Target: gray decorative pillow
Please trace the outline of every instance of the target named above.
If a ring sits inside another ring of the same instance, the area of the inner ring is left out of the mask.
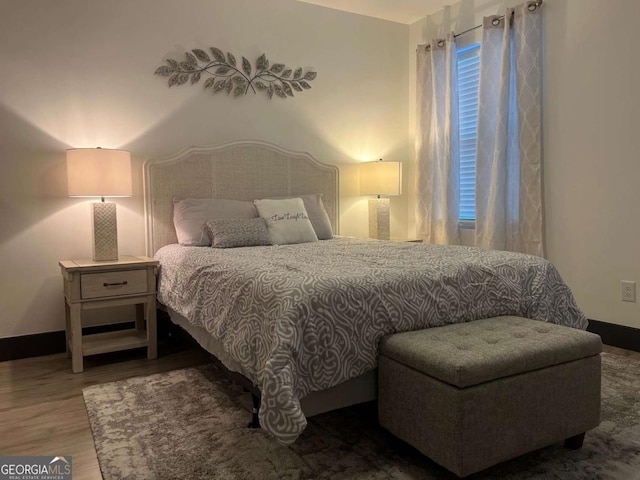
[[[207,228],[212,239],[212,247],[217,248],[227,248],[253,246],[268,245],[272,244],[266,224],[263,218],[258,217],[251,219],[238,218],[234,219],[213,219],[206,222]]]

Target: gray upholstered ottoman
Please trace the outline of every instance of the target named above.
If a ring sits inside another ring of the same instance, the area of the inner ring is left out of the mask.
[[[382,426],[455,474],[465,476],[533,450],[564,440],[569,447],[580,448],[586,431],[599,425],[601,368],[600,355],[602,344],[599,336],[584,331],[519,317],[500,317],[388,336],[382,341],[380,351],[378,397],[379,420]]]

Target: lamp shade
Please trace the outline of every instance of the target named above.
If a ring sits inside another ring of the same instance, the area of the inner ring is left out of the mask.
[[[398,162],[374,161],[376,162],[366,162],[360,164],[360,195],[375,195],[396,196],[401,194],[402,174],[402,164]]]
[[[68,190],[68,196],[82,196],[119,197],[132,196],[131,162],[130,153],[124,150],[93,148],[80,148],[66,150]]]

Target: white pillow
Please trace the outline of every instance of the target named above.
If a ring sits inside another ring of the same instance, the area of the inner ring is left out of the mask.
[[[312,242],[319,241],[316,235],[310,220],[302,199],[300,198],[291,198],[289,199],[270,199],[254,200],[254,204],[260,217],[266,221],[272,243],[279,245]]]
[[[292,197],[275,197],[275,199],[297,198],[301,198],[315,232],[318,240],[325,240],[333,238],[333,232],[331,223],[322,200],[322,194],[306,194]]]
[[[309,194],[300,196],[303,201],[313,227],[316,234],[319,240],[333,239],[333,232],[331,223],[323,203],[321,194]]]
[[[257,218],[257,212],[252,202],[211,198],[190,198],[182,200],[174,200],[173,219],[178,241],[181,245],[198,246],[211,246],[211,240],[205,224],[207,220],[215,219],[250,218]]]

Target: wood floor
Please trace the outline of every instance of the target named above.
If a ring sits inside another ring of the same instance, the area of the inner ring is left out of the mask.
[[[156,360],[146,360],[146,350],[113,353],[85,358],[85,371],[77,374],[71,373],[71,363],[65,354],[42,356],[0,363],[0,455],[72,455],[73,480],[102,480],[87,415],[81,391],[86,386],[198,365],[211,361],[207,353],[195,346],[184,345],[179,348],[165,349]]]
[[[146,375],[203,364],[209,362],[209,356],[199,348],[186,344],[179,348],[165,349],[156,360],[147,360],[143,350],[116,353],[85,358],[85,372],[77,374],[71,373],[71,363],[65,354],[52,355],[5,362],[0,363],[0,455],[71,455],[73,460],[73,480],[101,480],[101,476],[87,415],[81,391],[85,386],[110,382],[135,376]],[[640,359],[640,353],[605,346],[605,351]]]

